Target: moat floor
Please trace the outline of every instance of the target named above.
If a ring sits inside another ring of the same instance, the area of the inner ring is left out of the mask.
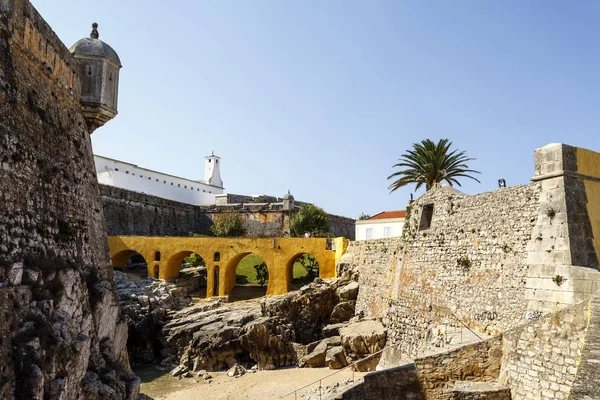
[[[254,373],[248,373],[238,378],[229,378],[225,372],[211,372],[213,379],[211,383],[207,383],[201,378],[185,378],[181,380],[165,375],[151,381],[142,377],[142,392],[158,400],[185,400],[208,399],[215,400],[236,399],[256,399],[275,400],[288,393],[334,372],[336,372],[327,368],[292,368],[285,368],[269,371],[258,371]],[[321,381],[323,388],[339,383],[340,387],[353,378],[353,374],[349,368]],[[297,398],[302,399],[303,394],[318,398],[318,392],[319,382],[297,392]],[[360,380],[366,373],[354,372],[354,380]],[[294,395],[286,396],[286,399],[295,399]]]

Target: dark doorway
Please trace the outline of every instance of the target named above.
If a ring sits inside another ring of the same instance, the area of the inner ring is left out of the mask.
[[[214,269],[213,289],[213,296],[219,296],[219,266],[215,266]]]

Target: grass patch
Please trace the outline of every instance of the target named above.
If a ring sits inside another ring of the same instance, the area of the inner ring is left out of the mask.
[[[248,284],[257,284],[256,275],[256,271],[253,266],[259,264],[264,260],[259,255],[253,254],[249,254],[242,259],[239,263],[236,270],[236,276],[245,276]],[[306,276],[307,272],[302,266],[299,262],[295,262],[293,268],[293,278],[301,278]],[[240,283],[243,279],[238,278],[236,281]]]
[[[236,275],[246,276],[247,282],[252,284],[256,283],[256,272],[253,266],[259,264],[263,261],[262,257],[255,254],[249,254],[243,258],[239,263],[236,270]],[[237,278],[236,281],[240,281]]]

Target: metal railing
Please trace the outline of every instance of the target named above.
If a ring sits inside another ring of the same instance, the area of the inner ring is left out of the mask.
[[[352,368],[352,380],[354,383],[354,374],[355,370],[352,367],[365,361],[381,353],[386,349],[382,349],[361,359],[319,379],[314,381],[299,388],[282,396],[279,396],[280,399],[285,398],[293,394],[295,399],[297,400],[297,396],[298,392],[319,382],[319,399],[322,399],[322,381],[347,369],[348,368]],[[480,340],[485,340],[474,331],[451,311],[447,309],[446,313],[453,317],[454,319],[468,330]],[[460,344],[464,343],[463,342],[462,329],[460,331]]]
[[[368,359],[382,353],[386,349],[382,349],[363,358],[336,371],[319,379],[314,381],[295,390],[284,395],[278,398],[285,398],[293,394],[295,400],[297,400],[297,393],[301,390],[313,385],[319,382],[319,399],[322,399],[322,381],[345,370],[363,362]],[[354,374],[355,370],[352,368],[352,380],[354,383]]]
[[[481,340],[483,340],[484,339],[466,325],[463,321],[458,318],[455,314],[448,310],[448,313],[451,315],[466,328],[472,333],[476,336]],[[462,331],[461,333],[461,344],[462,342]]]

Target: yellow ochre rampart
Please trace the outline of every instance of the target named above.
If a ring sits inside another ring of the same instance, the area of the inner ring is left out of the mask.
[[[261,256],[266,263],[269,271],[269,276],[266,295],[275,295],[287,293],[292,280],[293,263],[299,255],[306,253],[314,257],[319,264],[319,276],[324,279],[336,277],[335,265],[343,255],[348,245],[348,240],[342,237],[333,239],[319,238],[206,238],[184,237],[109,236],[108,240],[112,267],[124,267],[128,259],[136,252],[143,256],[147,263],[149,276],[161,279],[176,279],[179,275],[180,267],[184,258],[193,253],[202,257],[207,266],[207,297],[228,295],[235,286],[236,268],[240,260],[247,255],[253,253]]]
[[[590,178],[591,179],[584,179],[584,183],[587,200],[587,209],[593,233],[593,245],[598,259],[600,259],[600,153],[581,148],[577,148],[577,173]]]

